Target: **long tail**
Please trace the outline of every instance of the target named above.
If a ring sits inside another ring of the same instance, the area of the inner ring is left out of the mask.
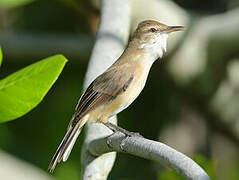
[[[75,126],[68,129],[63,139],[57,149],[49,165],[48,170],[52,173],[54,170],[58,162],[59,164],[61,161],[65,162],[68,158],[75,143],[77,138],[79,135],[83,126],[86,122],[86,120],[82,119],[83,121]]]

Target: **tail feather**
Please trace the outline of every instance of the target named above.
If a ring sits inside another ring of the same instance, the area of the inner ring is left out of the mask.
[[[62,159],[63,162],[67,161],[68,158],[70,154],[75,143],[77,138],[79,135],[81,131],[81,129],[78,129],[74,136],[73,136],[71,141],[67,147],[63,154]]]
[[[68,129],[63,139],[57,149],[49,165],[48,170],[52,173],[54,170],[58,162],[59,164],[61,161],[65,162],[68,158],[75,143],[77,138],[79,135],[84,124],[85,124],[87,120],[86,118],[82,118],[80,122],[73,127],[68,128]]]
[[[63,154],[68,145],[72,138],[71,137],[75,134],[73,130],[75,129],[73,128],[69,129],[68,130],[60,144],[57,149],[49,165],[48,170],[52,173],[54,170],[58,162],[59,163],[60,163],[62,159]]]

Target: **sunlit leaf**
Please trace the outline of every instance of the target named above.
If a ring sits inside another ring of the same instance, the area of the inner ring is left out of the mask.
[[[25,114],[35,107],[36,105],[40,103],[48,91],[57,79],[63,68],[67,60],[64,56],[60,55],[56,55],[43,60],[33,64],[10,75],[4,79],[0,81],[0,123],[12,120],[17,118]]]

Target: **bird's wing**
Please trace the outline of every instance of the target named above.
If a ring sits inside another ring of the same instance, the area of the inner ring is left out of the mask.
[[[107,101],[109,102],[116,98],[119,95],[125,91],[130,85],[133,79],[133,75],[127,74],[123,68],[112,68],[110,69],[109,69],[101,75],[96,78],[89,86],[81,97],[76,107],[72,120],[69,125],[70,127],[74,127],[84,115],[85,115],[94,108],[98,106]]]
[[[126,90],[131,84],[134,77],[131,75],[125,73],[132,73],[128,71],[123,67],[118,67],[117,69],[111,68],[97,78],[91,83],[82,96],[77,104],[75,112],[69,125],[67,132],[58,148],[51,161],[49,167],[50,172],[54,172],[53,171],[57,163],[59,163],[61,160],[66,161],[79,134],[80,134],[82,126],[86,123],[87,119],[82,117],[84,116],[93,109],[103,103],[109,103]]]
[[[131,75],[131,72],[127,72],[125,69],[121,68],[114,68],[107,71],[96,79],[94,83],[93,89],[94,91],[109,95],[112,99],[116,98],[116,97],[127,89],[131,83],[133,79],[133,75]]]

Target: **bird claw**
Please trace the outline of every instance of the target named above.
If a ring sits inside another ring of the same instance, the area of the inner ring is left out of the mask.
[[[143,137],[140,133],[136,132],[130,132],[128,131],[125,135],[129,137],[139,137],[143,138]]]
[[[131,132],[124,129],[116,125],[109,122],[103,124],[106,126],[114,132],[114,133],[119,132],[120,132],[126,135],[126,136],[133,137],[143,137],[143,136],[136,132]]]
[[[111,146],[111,141],[109,137],[111,136],[111,135],[107,138],[106,143],[107,145],[110,149],[114,148]]]
[[[138,137],[142,138],[144,137],[137,132],[131,132],[124,129],[120,127],[119,127],[116,125],[109,122],[103,124],[105,125],[114,132],[112,133],[114,134],[112,134],[108,137],[106,141],[106,143],[109,148],[114,148],[111,145],[111,143],[110,136],[114,135],[115,133],[120,132],[124,134],[125,136],[122,140],[120,144],[120,149],[124,152],[125,152],[124,147],[125,143],[124,141],[129,137]]]
[[[130,137],[138,137],[143,138],[143,137],[140,133],[136,132],[131,132],[128,131],[124,132],[125,136],[122,140],[120,144],[120,149],[124,152],[126,152],[124,148],[125,142],[126,139]]]
[[[125,136],[120,143],[120,148],[123,152],[127,152],[124,150],[125,140],[130,136]]]

